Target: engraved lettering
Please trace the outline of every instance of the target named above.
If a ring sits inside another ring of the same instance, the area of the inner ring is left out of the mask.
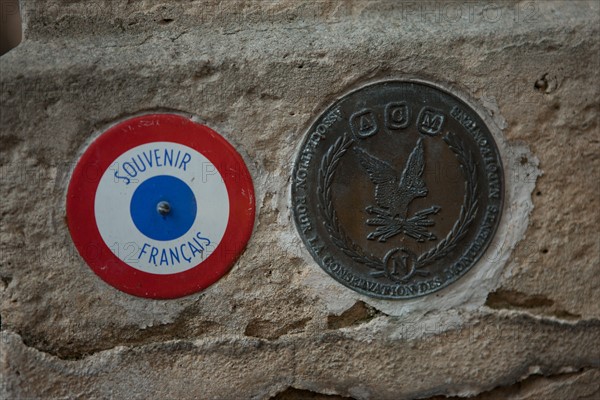
[[[378,127],[375,115],[373,111],[369,109],[365,109],[353,114],[350,119],[350,123],[351,129],[354,135],[358,139],[363,139],[375,135],[378,131]]]
[[[408,127],[410,122],[409,107],[405,102],[393,102],[386,105],[385,114],[385,121],[387,129],[395,130],[402,129]]]
[[[418,118],[417,125],[420,132],[431,136],[435,136],[439,134],[442,129],[445,120],[445,116],[442,112],[432,108],[428,107],[424,107],[421,111]]]

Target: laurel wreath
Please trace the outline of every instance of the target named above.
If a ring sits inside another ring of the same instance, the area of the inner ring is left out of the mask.
[[[354,141],[345,134],[336,140],[327,151],[321,162],[318,177],[318,193],[319,207],[324,219],[324,224],[334,244],[353,260],[375,270],[386,271],[385,261],[371,254],[365,253],[362,248],[351,240],[340,225],[336,212],[333,206],[331,188],[335,172],[340,160],[352,145]],[[471,153],[465,149],[464,143],[454,134],[448,133],[443,139],[454,153],[460,163],[461,168],[465,177],[465,195],[459,216],[450,232],[436,246],[417,257],[414,267],[411,273],[403,277],[403,281],[410,278],[432,262],[445,256],[455,248],[460,240],[465,236],[478,211],[478,188],[476,176],[476,164]]]

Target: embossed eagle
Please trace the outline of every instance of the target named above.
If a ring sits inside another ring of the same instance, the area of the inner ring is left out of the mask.
[[[376,214],[374,218],[367,219],[366,224],[372,226],[377,226],[376,230],[369,233],[367,238],[372,240],[378,239],[381,243],[398,234],[403,233],[421,242],[426,239],[435,240],[436,236],[427,231],[426,227],[434,226],[434,222],[426,217],[439,211],[440,207],[435,205],[426,209],[416,212],[412,217],[407,218],[409,206],[414,199],[427,196],[428,192],[423,176],[425,165],[423,143],[423,138],[419,138],[416,145],[409,156],[404,169],[401,174],[387,162],[379,159],[370,154],[362,148],[356,147],[354,149],[359,158],[360,163],[366,171],[370,179],[375,186],[375,199],[378,206],[367,206],[366,211],[371,214]]]

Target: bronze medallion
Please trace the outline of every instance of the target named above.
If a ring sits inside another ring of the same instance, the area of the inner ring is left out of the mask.
[[[292,190],[293,214],[299,233],[314,258],[325,271],[341,283],[357,292],[378,298],[403,299],[428,294],[447,286],[463,275],[480,259],[492,240],[501,216],[504,190],[502,163],[493,137],[481,118],[469,105],[450,93],[431,84],[409,81],[388,81],[370,85],[345,95],[326,110],[316,121],[307,133],[294,166]]]

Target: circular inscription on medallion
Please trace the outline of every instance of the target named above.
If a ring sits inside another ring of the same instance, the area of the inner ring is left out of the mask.
[[[504,190],[502,162],[491,133],[479,115],[467,104],[450,93],[431,84],[408,81],[388,81],[370,85],[345,95],[322,114],[308,131],[296,160],[293,174],[292,197],[294,219],[300,235],[314,258],[325,271],[341,283],[358,292],[378,298],[401,299],[426,295],[447,286],[465,274],[482,256],[492,239],[500,220]]]

